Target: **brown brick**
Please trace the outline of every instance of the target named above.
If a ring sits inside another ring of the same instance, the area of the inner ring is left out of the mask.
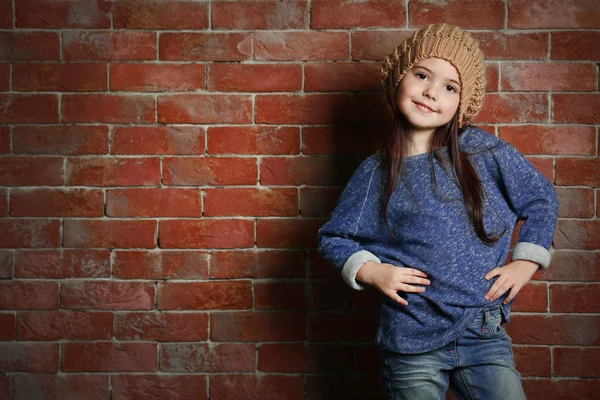
[[[310,315],[308,324],[309,334],[309,340],[312,342],[318,342],[322,341],[331,342],[344,342],[351,341],[356,343],[363,342],[372,342],[376,334],[379,315],[378,312],[371,311],[369,312],[337,313],[320,313]]]
[[[558,63],[521,62],[517,63],[502,63],[502,91],[535,91],[546,92],[551,91],[555,92],[566,91],[595,91],[596,82],[595,77],[595,65],[591,63],[584,64],[580,63],[566,63],[562,62]]]
[[[61,308],[78,309],[119,310],[146,310],[153,309],[154,305],[155,289],[153,282],[138,282],[116,281],[107,280],[101,281],[79,281],[66,282],[61,285]]]
[[[101,60],[112,61],[135,60],[156,60],[157,56],[157,44],[156,33],[152,32],[120,31],[62,31],[63,54],[64,60]]]
[[[354,170],[358,167],[357,160],[350,158],[318,157],[264,157],[261,162],[261,185],[268,185],[342,185],[346,184]]]
[[[180,32],[176,33],[161,33],[159,38],[160,48],[159,60],[171,61],[241,61],[250,59],[252,55],[252,35],[249,33],[219,33]]]
[[[206,341],[208,338],[208,314],[204,313],[179,313],[139,312],[135,313],[116,314],[115,319],[115,326],[116,328],[115,337],[120,340],[144,340],[164,342],[191,341]]]
[[[567,3],[544,0],[511,0],[508,5],[509,19],[509,27],[530,29],[535,28],[547,29],[552,28],[600,28],[600,5],[596,2],[592,1],[580,0],[571,1]]]
[[[105,123],[154,123],[156,119],[155,114],[155,99],[150,95],[129,95],[97,94],[73,94],[62,96],[62,117],[63,122],[88,122],[92,123],[96,122]]]
[[[328,217],[334,208],[341,193],[341,189],[323,188],[302,188],[300,191],[300,212],[303,217]]]
[[[5,29],[9,29],[13,28],[13,0],[0,0],[0,28]],[[0,388],[4,387],[2,383],[0,383]],[[5,393],[0,389],[0,394]]]
[[[175,91],[179,92],[190,91],[205,89],[206,71],[204,64],[150,64],[116,63],[111,65],[111,69],[110,86],[112,91],[156,92],[166,92]]]
[[[354,363],[352,346],[326,345],[306,345],[302,343],[272,343],[270,344],[262,344],[258,351],[258,370],[266,372],[300,373],[304,372],[311,373],[331,373],[352,372]]]
[[[211,252],[211,263],[210,274],[211,278],[223,279],[234,278],[300,278],[304,277],[304,254],[300,251],[251,251],[215,251]]]
[[[593,124],[598,123],[598,119],[597,110],[600,109],[600,95],[596,94],[552,94],[553,114],[553,121],[559,123],[570,123]]]
[[[550,286],[550,296],[551,300],[550,311],[558,313],[600,313],[600,285],[596,284],[554,284]]]
[[[558,218],[592,218],[594,215],[594,190],[591,188],[579,188],[557,187],[556,189],[558,194],[559,206]]]
[[[256,185],[258,177],[258,170],[256,158],[242,157],[201,157],[193,158],[165,158],[163,162],[163,183],[167,185],[208,185],[212,186],[221,185]]]
[[[245,154],[249,155],[268,154],[299,154],[300,150],[300,129],[296,127],[260,126],[244,126],[236,127],[227,126],[223,127],[208,127],[208,154]]]
[[[204,197],[204,216],[294,216],[298,215],[298,193],[296,188],[275,188],[261,187],[259,188],[222,188],[206,189],[206,193]]]
[[[0,94],[0,102],[3,106],[0,116],[0,123],[7,124],[13,124],[18,123],[22,124],[31,123],[58,123],[58,100],[56,94],[24,94],[10,93],[8,94]]]
[[[525,379],[523,382],[524,389],[528,399],[534,399],[572,400],[583,400],[595,398],[600,396],[600,380],[566,379]]]
[[[390,127],[386,125],[376,124],[363,125],[349,126],[344,125],[322,126],[314,126],[304,127],[302,131],[302,153],[305,155],[361,155],[363,158],[374,153],[380,138]]]
[[[574,249],[595,250],[600,248],[600,220],[561,220],[558,223],[554,240],[554,246],[558,249]]]
[[[210,324],[210,337],[212,341],[227,342],[286,341],[301,341],[305,340],[306,323],[305,325],[306,313],[276,312],[253,312],[221,312],[212,314]]]
[[[323,225],[324,221],[318,219],[286,218],[280,219],[266,219],[258,220],[256,230],[256,244],[258,247],[277,248],[317,248],[317,233],[319,228]]]
[[[107,91],[107,65],[99,63],[41,63],[29,64],[15,63],[13,66],[13,90],[20,91],[32,91],[83,92]]]
[[[349,38],[347,32],[327,32],[315,31],[293,32],[263,32],[254,32],[254,57],[258,60],[285,61],[348,60],[349,56]]]
[[[110,250],[80,250],[62,249],[60,250],[18,250],[16,253],[16,267],[15,276],[19,278],[51,278],[55,279],[76,278],[108,278],[111,276],[110,257]]]
[[[110,340],[113,335],[113,314],[108,312],[71,312],[57,311],[55,312],[23,312],[19,313],[19,317],[18,326],[19,336],[18,340],[25,341],[38,341],[43,340],[47,341],[70,340]]]
[[[430,24],[443,22],[460,26],[464,29],[503,29],[505,18],[505,2],[502,0],[490,0],[483,2],[476,2],[472,0],[457,0],[446,3],[433,2],[426,0],[417,0],[410,3],[409,12],[410,25],[416,27],[421,27]]]
[[[151,343],[130,343],[108,342],[95,342],[91,343],[79,342],[80,343],[64,343],[62,357],[62,370],[67,372],[158,372],[158,345]]]
[[[178,399],[184,399],[207,400],[207,376],[198,374],[189,375],[179,374],[175,375],[159,374],[154,375],[148,374],[135,374],[115,375],[111,376],[112,390],[112,395],[114,400],[120,400],[136,398],[170,398],[175,392]]]
[[[600,59],[600,48],[596,45],[600,39],[600,31],[584,31],[560,31],[552,32],[552,40],[551,59],[564,60],[596,60]]]
[[[5,341],[15,341],[17,336],[16,331],[16,325],[15,323],[16,319],[16,315],[11,313],[0,313],[0,342]],[[3,393],[0,389],[0,395]]]
[[[390,113],[385,105],[385,101],[383,95],[383,91],[378,93],[356,93],[354,96],[354,101],[352,104],[352,120],[353,122],[369,124],[388,124],[391,126],[392,119]]]
[[[107,126],[83,126],[71,125],[63,126],[56,125],[54,126],[15,126],[13,129],[13,148],[15,153],[44,154],[83,155],[86,154],[107,154],[109,145]]]
[[[405,39],[412,35],[415,30],[351,30],[352,46],[351,60],[359,60],[382,61],[389,54]]]
[[[551,352],[550,348],[544,347],[514,346],[513,349],[516,367],[522,376],[539,376],[550,377],[552,371]]]
[[[600,349],[596,348],[588,348],[584,349],[574,348],[553,348],[554,358],[554,374],[558,376],[565,376],[583,378],[596,378],[600,377]]]
[[[37,189],[13,189],[11,192],[11,216],[54,217],[100,217],[104,215],[104,194],[102,190],[80,189],[48,189],[41,188]]]
[[[0,157],[0,184],[10,186],[19,186],[23,185],[27,186],[42,185],[48,186],[63,185],[64,181],[63,172],[63,159],[56,157],[46,157],[42,158],[19,156],[9,156],[7,157]]]
[[[14,384],[14,394],[16,399],[28,399],[34,393],[42,393],[49,399],[72,398],[79,398],[89,400],[102,400],[110,397],[109,374],[96,374],[92,375],[78,374],[60,374],[21,374],[15,375]]]
[[[537,283],[531,282],[522,288],[517,295],[515,302],[512,308],[513,311],[534,312],[546,312],[548,309],[548,287],[546,283]]]
[[[17,309],[20,310],[34,309],[43,310],[56,310],[58,307],[58,282],[42,281],[29,282],[20,280],[9,280],[7,281],[0,281],[0,309],[5,310]]]
[[[382,392],[379,376],[375,374],[369,375],[358,375],[354,374],[336,375],[311,375],[307,376],[306,391],[308,398],[312,400],[324,400],[336,398],[347,398],[377,400],[383,400],[388,398]]]
[[[552,256],[551,267],[534,275],[534,278],[543,280],[554,281],[600,281],[600,252],[577,251],[559,250],[554,252]]]
[[[252,101],[250,95],[216,94],[178,94],[176,95],[160,95],[158,99],[158,122],[163,123],[203,123],[250,124],[252,121]]]
[[[513,341],[516,344],[553,345],[562,345],[597,346],[600,342],[597,332],[600,327],[600,318],[597,316],[575,315],[552,315],[542,314],[540,315],[511,315],[511,321],[507,326],[507,330]]]
[[[509,142],[524,154],[531,154],[536,155],[541,154],[572,155],[594,155],[595,151],[595,131],[593,127],[567,125],[563,126],[543,125],[523,125],[521,126],[502,126],[498,128],[500,138]]]
[[[209,90],[214,91],[243,92],[283,92],[298,91],[302,89],[302,65],[288,64],[245,64],[222,63],[212,63],[209,69]],[[220,4],[230,4],[234,5],[236,3],[215,3],[215,5]],[[284,4],[291,4],[287,2]]]
[[[240,281],[223,281],[201,282],[167,282],[159,284],[158,308],[161,310],[217,309],[221,310],[232,309],[248,309],[252,307],[252,286],[250,281],[244,280]]]
[[[60,45],[58,32],[45,32],[37,31],[21,32],[6,32],[0,32],[0,60],[12,61],[23,60],[60,60]]]
[[[198,217],[202,216],[201,194],[199,190],[195,189],[171,188],[143,188],[138,189],[112,189],[107,191],[106,200],[106,215],[112,217]]]
[[[66,1],[30,0],[15,2],[16,28],[39,28],[46,29],[69,28],[83,28],[104,29],[111,28],[111,11],[112,5],[110,1],[100,0],[89,1],[85,3]]]
[[[211,377],[210,398],[219,399],[232,399],[238,397],[240,393],[244,393],[244,398],[248,400],[300,400],[304,399],[304,380],[302,376],[267,375],[263,376],[249,375],[240,375],[228,374],[226,375],[216,375]]]
[[[215,220],[168,220],[160,221],[160,244],[162,248],[233,248],[252,247],[254,244],[254,224],[252,220],[230,219],[228,220],[219,219]]]
[[[10,219],[0,219],[0,232],[3,232],[0,236],[0,248],[51,248],[60,246],[60,230],[61,224],[59,220],[41,219],[22,219],[12,218]]]
[[[105,186],[154,186],[160,184],[160,162],[159,158],[123,158],[113,157],[107,158],[95,157],[93,158],[80,158],[68,159],[66,167],[67,180],[67,184],[72,185]]]
[[[0,126],[0,154],[7,154],[11,152],[11,128],[7,126]],[[2,90],[1,87],[0,90]]]
[[[188,29],[207,29],[209,25],[208,22],[209,14],[208,3],[181,0],[166,2],[158,0],[116,0],[114,10],[115,28],[120,29],[148,29],[152,30],[167,29],[173,30]]]
[[[294,282],[254,282],[255,309],[260,310],[350,310],[350,288],[339,279],[333,282],[321,281],[312,281],[308,283],[304,281]]]
[[[63,246],[68,247],[133,248],[154,248],[156,245],[156,221],[146,220],[96,220],[91,219],[87,220],[64,220]]]
[[[255,369],[255,352],[254,345],[250,344],[222,344],[212,345],[197,343],[189,344],[166,344],[162,346],[161,357],[161,370],[167,372],[253,372]]]
[[[27,372],[50,373],[57,373],[59,369],[59,343],[24,343],[14,342],[12,343],[0,343],[0,354],[2,354],[2,358],[0,358],[0,369],[4,372]]]
[[[306,65],[305,70],[305,85],[304,90],[307,92],[323,92],[332,91],[336,92],[340,91],[344,92],[353,91],[379,91],[381,88],[380,76],[381,62],[363,62],[359,63],[353,62],[324,62],[322,63],[311,63]]]
[[[276,2],[249,2],[245,1],[233,2],[214,2],[211,7],[212,19],[212,29],[269,30],[298,29],[308,29],[308,24],[310,11],[308,1],[292,0],[294,1]]]
[[[525,33],[521,33],[517,31],[512,31],[505,32],[495,31],[493,32],[474,32],[473,37],[479,41],[481,50],[483,51],[487,60],[544,60],[548,57],[549,47],[548,33],[543,32]]]
[[[596,158],[560,158],[556,160],[556,183],[560,185],[583,185],[596,186],[600,185],[600,159]]]
[[[538,94],[489,94],[487,97],[480,114],[474,119],[478,122],[497,123],[510,123],[547,122],[548,118],[548,101],[546,95]]]
[[[113,133],[113,141],[111,151],[114,154],[146,154],[150,155],[169,154],[204,154],[205,150],[205,136],[204,129],[200,127],[182,126],[128,126],[126,127],[115,127]]]
[[[299,95],[294,94],[290,95],[257,95],[256,100],[256,122],[270,124],[323,124],[349,122],[350,113],[350,98],[348,94],[313,94]]]
[[[200,251],[178,251],[155,250],[151,251],[116,251],[114,262],[114,276],[123,279],[207,279],[208,275],[208,253]]]

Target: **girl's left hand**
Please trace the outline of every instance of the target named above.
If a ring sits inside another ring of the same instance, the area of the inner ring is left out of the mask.
[[[510,294],[504,301],[504,305],[513,300],[520,290],[529,282],[539,266],[537,263],[526,260],[516,260],[510,263],[492,270],[484,277],[489,280],[498,275],[498,277],[496,281],[485,296],[486,300],[494,301],[510,289]]]

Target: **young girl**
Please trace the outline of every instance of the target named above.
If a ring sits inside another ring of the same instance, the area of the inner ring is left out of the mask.
[[[471,125],[464,125],[481,110],[485,89],[483,54],[470,34],[455,26],[436,24],[421,29],[398,46],[385,60],[381,69],[387,103],[393,115],[393,126],[382,148],[362,163],[349,181],[328,221],[319,231],[319,252],[340,271],[343,278],[352,288],[360,290],[372,286],[382,293],[380,320],[376,341],[381,350],[381,383],[390,399],[443,399],[448,387],[461,399],[525,399],[520,375],[515,368],[510,338],[504,330],[514,298],[536,271],[549,266],[551,245],[557,221],[558,202],[555,187],[510,144]],[[510,249],[512,235],[518,220],[524,220],[510,263],[504,265]]]

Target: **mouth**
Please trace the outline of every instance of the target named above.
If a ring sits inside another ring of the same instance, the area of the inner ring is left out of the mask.
[[[418,110],[419,109],[420,111],[429,113],[431,112],[435,112],[433,109],[428,106],[424,104],[419,102],[413,101],[413,102]]]

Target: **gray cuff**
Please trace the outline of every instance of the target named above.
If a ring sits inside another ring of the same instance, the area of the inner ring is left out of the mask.
[[[345,282],[352,288],[358,290],[366,290],[369,286],[362,283],[356,280],[356,275],[358,271],[363,264],[368,261],[372,261],[380,263],[380,259],[370,252],[365,250],[361,250],[351,255],[347,260],[344,265],[342,269],[342,277]]]
[[[515,245],[512,254],[512,261],[520,259],[532,261],[540,264],[541,268],[547,268],[550,263],[551,255],[549,251],[543,247],[539,245],[527,242],[520,242]]]

